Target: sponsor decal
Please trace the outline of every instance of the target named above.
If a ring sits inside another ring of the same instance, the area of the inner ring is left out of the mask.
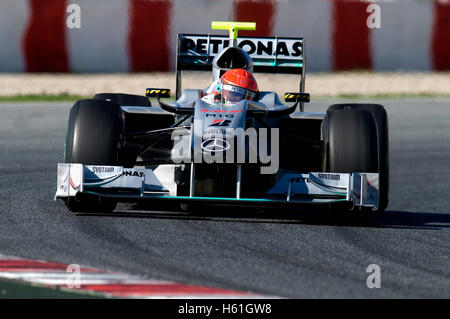
[[[224,129],[214,128],[211,128],[204,130],[202,135],[205,137],[219,136],[223,136],[230,137],[234,136],[234,130],[232,129]]]
[[[274,56],[297,59],[302,57],[302,43],[299,39],[265,38],[240,38],[237,45],[251,56],[269,57]],[[194,36],[188,37],[184,35],[181,41],[180,52],[181,54],[214,55],[218,54],[222,49],[228,47],[230,43],[229,39],[225,37],[209,37],[209,49],[208,46],[208,37]]]
[[[124,170],[123,172],[123,176],[129,176],[140,177],[144,177],[144,172],[131,171],[130,169],[130,171]]]
[[[292,183],[310,183],[310,179],[307,177],[293,177],[295,178],[291,178],[290,181]]]
[[[200,109],[200,112],[217,113],[242,113],[243,111],[239,109],[206,109]]]
[[[212,114],[208,113],[207,112],[206,117],[223,118],[223,117],[228,118],[234,118],[234,114]]]
[[[328,180],[340,181],[340,174],[318,173],[317,176],[319,179]],[[290,179],[291,183],[310,183],[311,181],[309,177],[294,177]]]
[[[114,171],[114,167],[93,167],[92,169],[93,173],[109,173]]]
[[[340,181],[340,174],[333,174],[319,173],[317,175],[319,179],[330,180]]]
[[[206,140],[201,144],[201,148],[205,151],[210,152],[222,152],[227,150],[230,148],[230,144],[225,140],[221,139],[210,139]]]
[[[231,122],[231,120],[225,119],[227,120],[223,119],[215,119],[211,124],[210,126],[214,126],[215,127],[219,126],[221,127],[228,126]]]

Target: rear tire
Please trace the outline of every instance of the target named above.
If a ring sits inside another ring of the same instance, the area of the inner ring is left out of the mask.
[[[150,101],[147,97],[138,95],[125,94],[119,93],[99,93],[94,96],[93,99],[103,100],[116,103],[122,106],[145,106],[149,107],[151,106],[151,102]]]
[[[75,103],[70,112],[66,138],[65,163],[79,163],[87,165],[119,165],[119,153],[123,137],[123,114],[119,105],[115,103],[94,99],[92,100],[80,100]],[[117,204],[115,200],[108,199],[88,194],[80,194],[75,198],[69,198],[65,201],[66,205],[71,211],[78,212],[110,212],[114,210]]]

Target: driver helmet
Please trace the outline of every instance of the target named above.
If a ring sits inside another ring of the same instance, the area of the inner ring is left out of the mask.
[[[234,104],[239,102],[243,100],[252,100],[256,99],[258,92],[258,86],[256,81],[254,77],[251,73],[246,70],[242,69],[231,69],[222,75],[216,89],[217,99],[221,99],[222,98],[225,103],[230,104]]]

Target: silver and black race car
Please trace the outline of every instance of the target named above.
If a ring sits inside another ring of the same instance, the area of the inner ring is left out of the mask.
[[[182,204],[199,203],[219,205],[283,206],[381,212],[388,204],[388,125],[386,110],[379,104],[336,104],[329,107],[326,113],[304,112],[304,103],[309,102],[309,94],[305,93],[305,59],[303,38],[261,37],[237,37],[237,31],[254,29],[255,23],[213,22],[213,28],[230,30],[230,36],[178,34],[175,100],[163,102],[162,98],[170,97],[170,89],[148,88],[145,96],[105,93],[95,95],[93,99],[78,100],[71,109],[67,128],[64,161],[58,165],[56,198],[61,198],[72,212],[106,212],[114,210],[118,202],[176,202]],[[203,89],[182,89],[182,71],[212,71],[213,80],[218,80],[225,71],[236,68],[257,72],[298,74],[300,79],[299,92],[285,93],[285,105],[274,91],[260,91],[256,99],[242,101],[231,106],[221,102],[210,104],[203,99]],[[159,106],[152,105],[149,98],[155,98]]]

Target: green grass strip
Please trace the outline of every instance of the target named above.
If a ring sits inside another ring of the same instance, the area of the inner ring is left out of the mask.
[[[39,101],[50,102],[54,101],[57,102],[72,101],[74,102],[81,99],[88,99],[93,97],[88,97],[76,95],[72,95],[64,93],[65,94],[59,94],[55,95],[49,94],[36,94],[26,95],[4,96],[0,96],[0,102],[41,102]]]
[[[30,283],[8,280],[0,280],[0,299],[92,299],[107,298],[102,295],[81,290],[55,287],[45,287]]]

